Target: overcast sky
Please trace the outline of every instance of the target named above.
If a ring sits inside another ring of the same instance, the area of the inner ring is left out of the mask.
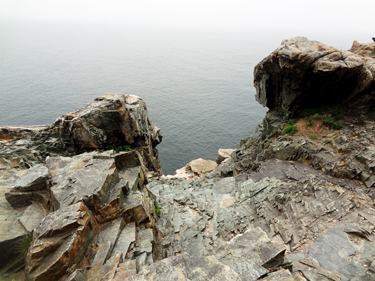
[[[264,27],[287,28],[325,28],[373,31],[375,36],[374,24],[375,20],[375,0],[319,0],[315,1],[307,0],[283,0],[278,1],[270,0],[245,1],[241,0],[160,0],[138,0],[132,1],[122,0],[0,0],[0,19],[45,19],[87,21],[121,22],[127,24],[158,26],[234,28],[259,28]]]

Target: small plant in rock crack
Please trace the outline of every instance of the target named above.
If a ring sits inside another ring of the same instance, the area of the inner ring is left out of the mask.
[[[21,258],[25,258],[29,248],[33,240],[33,236],[30,234],[28,234],[18,240],[14,245],[14,250]]]
[[[115,152],[118,153],[123,151],[127,152],[125,151],[130,151],[131,149],[130,145],[125,145],[123,146],[122,146],[115,148]]]
[[[305,119],[307,122],[307,126],[312,126],[310,125],[314,124],[314,119],[318,118],[319,116],[319,114],[317,113],[313,114],[315,115],[305,117]]]
[[[324,120],[324,124],[329,127],[333,129],[335,129],[339,130],[345,127],[343,126],[345,125],[343,125],[337,121],[334,117],[330,116],[332,117],[329,117]]]
[[[310,138],[311,140],[315,140],[319,138],[318,136],[312,136],[314,135],[310,136]]]
[[[111,146],[107,146],[106,145],[105,150],[112,150],[112,149],[117,153],[124,151],[126,152],[127,151],[131,151],[131,149],[130,145],[123,145],[125,146],[121,146],[114,148],[116,147]]]
[[[294,120],[292,120],[288,122],[288,126],[286,127],[282,130],[282,134],[287,134],[291,136],[293,136],[298,130],[298,129],[295,125],[295,124]]]
[[[161,208],[155,200],[154,202],[155,212],[157,217],[161,216],[160,215],[160,212],[162,208],[162,206]]]

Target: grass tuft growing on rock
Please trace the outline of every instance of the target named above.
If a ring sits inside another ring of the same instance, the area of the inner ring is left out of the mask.
[[[339,108],[330,109],[324,106],[321,107],[308,109],[304,110],[302,114],[300,119],[295,122],[294,121],[290,121],[287,126],[283,129],[282,134],[288,134],[292,136],[303,136],[308,137],[312,140],[316,140],[327,134],[332,132],[332,130],[339,130],[345,127],[338,121],[344,118],[343,110]]]
[[[336,129],[338,130],[344,127],[345,126],[335,120],[335,118],[331,116],[332,117],[329,117],[325,119],[324,120],[324,124],[332,128],[332,129]]]
[[[286,127],[282,130],[282,134],[287,134],[291,136],[293,136],[298,130],[298,129],[295,125],[295,124],[294,120],[292,120],[288,122],[288,126]]]
[[[22,258],[26,257],[26,255],[31,244],[33,240],[33,238],[31,234],[28,234],[18,240],[14,245],[14,251]]]
[[[154,201],[155,211],[157,217],[161,216],[160,215],[160,212],[162,208],[163,207],[160,207],[156,201]]]
[[[125,146],[120,146],[115,148],[112,146],[107,146],[106,145],[105,150],[112,150],[112,149],[117,153],[124,151],[126,152],[127,151],[131,151],[131,149],[130,145],[123,145]]]
[[[131,149],[130,145],[124,145],[124,146],[115,148],[115,152],[118,153],[124,151],[130,151]]]

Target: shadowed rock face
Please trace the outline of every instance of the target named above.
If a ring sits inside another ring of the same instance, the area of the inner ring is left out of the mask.
[[[361,100],[363,95],[375,91],[373,80],[375,76],[375,60],[373,55],[364,57],[356,53],[361,53],[358,48],[352,48],[358,52],[346,51],[327,46],[317,41],[311,41],[303,37],[296,37],[289,40],[283,40],[282,45],[260,62],[254,69],[254,84],[257,91],[256,98],[258,102],[286,117],[292,117],[308,107],[337,104],[341,105],[349,101],[358,103],[370,110],[369,99],[374,105],[374,99],[371,95],[367,95],[366,100]],[[370,43],[371,47],[375,47],[375,43]]]

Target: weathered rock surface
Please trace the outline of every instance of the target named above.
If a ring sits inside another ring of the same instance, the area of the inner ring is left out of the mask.
[[[375,54],[373,50],[374,50],[375,46],[375,42],[364,44],[360,44],[358,41],[354,41],[352,46],[350,50],[349,51],[362,56],[366,57],[370,57],[375,58]]]
[[[152,263],[153,226],[155,225],[155,208],[153,195],[144,188],[150,173],[162,174],[155,147],[161,140],[160,130],[152,125],[143,100],[135,96],[109,95],[98,99],[82,109],[59,118],[53,125],[28,128],[2,127],[0,131],[0,158],[1,166],[0,185],[1,189],[0,206],[0,248],[2,252],[0,260],[0,275],[2,280],[17,278],[24,280],[56,280],[60,278],[72,280],[89,280],[93,277],[105,280],[112,280],[119,265],[124,262],[137,261],[141,267]],[[114,148],[125,144],[131,146],[132,151],[115,153],[113,149],[100,153],[108,145]],[[81,151],[99,149],[99,151],[79,154]],[[22,270],[26,253],[26,270]],[[129,268],[129,276],[136,273]],[[36,164],[27,170],[20,169]]]
[[[254,84],[257,90],[256,99],[263,105],[285,117],[293,117],[304,109],[309,107],[347,103],[356,104],[357,108],[347,107],[353,111],[369,111],[368,100],[374,101],[373,94],[368,94],[375,91],[373,80],[375,76],[375,57],[363,57],[358,48],[354,47],[357,53],[330,47],[316,41],[311,41],[303,37],[296,37],[289,40],[284,40],[279,48],[278,48],[256,66],[254,72]],[[374,42],[368,45],[374,46]]]
[[[180,253],[195,257],[217,254],[217,250],[238,234],[260,226],[270,239],[285,245],[268,259],[277,261],[280,251],[286,251],[287,255],[303,252],[309,253],[293,260],[292,266],[300,269],[296,270],[295,275],[300,271],[305,277],[309,273],[311,280],[324,280],[317,277],[324,273],[327,279],[336,276],[334,280],[351,280],[346,278],[355,271],[356,276],[367,276],[366,270],[371,264],[370,260],[352,260],[352,266],[349,270],[343,261],[355,254],[363,253],[363,246],[356,246],[352,237],[360,244],[370,243],[367,247],[375,247],[372,241],[375,228],[375,209],[371,199],[366,193],[366,186],[351,180],[332,178],[313,168],[297,162],[272,159],[261,163],[257,171],[250,170],[235,177],[217,178],[214,172],[198,180],[184,181],[162,181],[158,184],[154,182],[149,183],[148,187],[157,197],[162,208],[162,217],[157,221],[162,238],[160,244],[161,256],[173,256]],[[333,229],[338,236],[330,238],[337,241],[327,254],[327,246],[318,246],[317,237],[324,236],[326,229]],[[313,274],[310,267],[302,268],[303,259],[311,257],[317,260],[316,270]],[[241,280],[256,280],[268,271],[264,271],[255,278]],[[349,250],[342,252],[344,246],[358,251]],[[281,258],[273,267],[283,263],[283,258]],[[266,245],[264,241],[259,244],[260,249]],[[328,265],[327,256],[331,262],[334,266]],[[247,242],[245,246],[250,248],[251,243]],[[336,237],[342,237],[340,242]]]
[[[168,178],[197,178],[203,175],[212,171],[217,167],[217,163],[215,161],[209,160],[205,160],[201,158],[190,161],[186,166],[185,166],[177,170],[176,169],[175,175],[169,175],[165,177]]]
[[[139,97],[131,95],[112,94],[96,98],[93,102],[78,110],[64,115],[56,120],[54,124],[47,126],[17,127],[0,127],[0,157],[3,164],[30,168],[37,163],[42,163],[47,156],[68,156],[97,149],[117,148],[128,144],[134,150],[138,150],[144,159],[147,168],[161,174],[161,169],[156,148],[163,138],[160,129],[153,125],[151,119],[148,114],[145,102]]]
[[[22,241],[32,233],[33,237],[31,245],[27,251],[26,264],[27,280],[56,280],[61,277],[80,280],[91,280],[95,279],[112,280],[120,263],[133,261],[137,263],[136,272],[129,269],[128,276],[133,275],[143,267],[153,263],[152,251],[153,252],[155,217],[154,196],[144,187],[147,182],[145,167],[142,163],[141,154],[135,151],[116,154],[109,152],[102,153],[94,152],[81,154],[73,157],[48,157],[43,170],[41,166],[13,175],[10,170],[3,174],[7,190],[13,185],[8,193],[12,193],[14,189],[19,189],[22,182],[27,187],[36,170],[42,170],[49,176],[43,178],[50,184],[48,188],[50,196],[43,204],[31,198],[32,205],[13,211],[3,195],[1,233],[0,246],[3,250],[1,269],[3,269],[2,278],[9,276],[10,280],[15,276],[10,274],[15,268],[14,264],[7,265],[9,260],[15,258],[18,241]],[[22,262],[17,260],[19,264],[16,269],[22,268]]]
[[[13,209],[9,203],[5,200],[5,192],[9,190],[17,179],[25,173],[25,170],[18,171],[14,169],[5,169],[0,171],[0,177],[1,181],[0,188],[0,250],[1,253],[0,258],[0,275],[9,272],[13,272],[13,267],[19,263],[19,252],[15,250],[18,242],[27,237],[28,233],[17,218],[23,214],[23,210]],[[10,260],[14,260],[14,262],[9,262]]]
[[[219,164],[220,164],[227,159],[228,159],[232,156],[231,155],[234,151],[234,149],[220,149],[219,148],[218,153],[216,160],[216,163]]]
[[[91,240],[91,233],[92,217],[84,204],[81,202],[61,209],[46,216],[34,233],[34,239],[31,245],[26,258],[26,268],[29,280],[51,280],[60,278],[65,274],[68,268],[77,263],[82,259]]]

